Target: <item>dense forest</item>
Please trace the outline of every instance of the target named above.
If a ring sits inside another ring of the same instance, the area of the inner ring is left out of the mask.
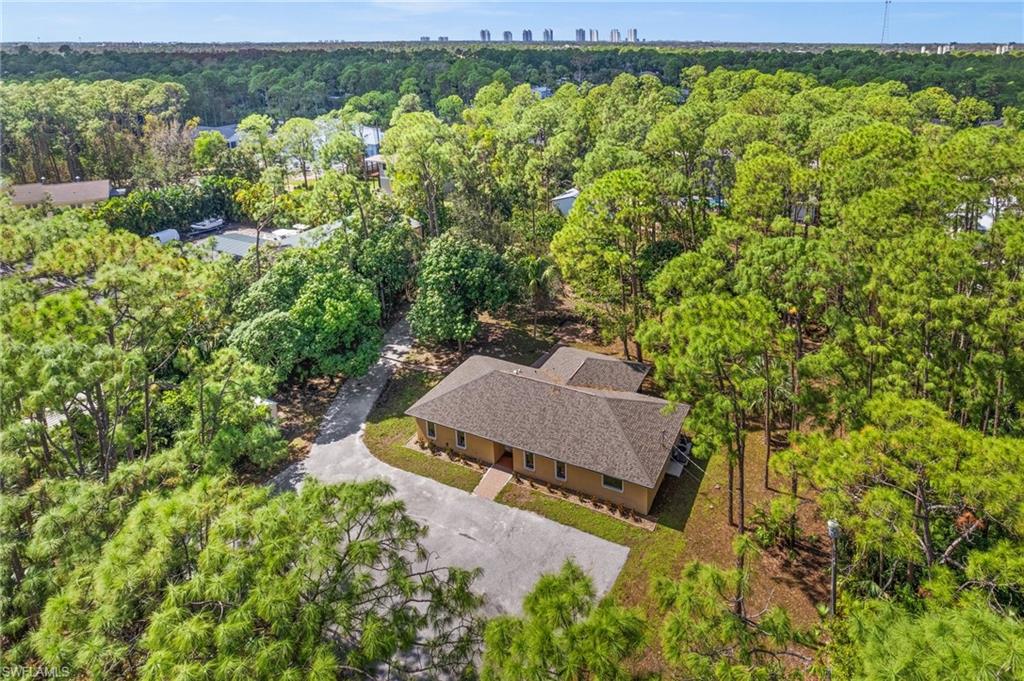
[[[48,87],[90,89],[88,82],[40,79],[69,58],[86,77],[156,77],[124,84],[125,101],[100,101],[97,134],[54,158],[101,164],[103,145],[128,140],[136,190],[95,208],[48,213],[0,204],[3,451],[0,460],[0,626],[4,663],[42,663],[94,678],[363,678],[385,668],[395,677],[420,671],[470,674],[478,654],[483,679],[629,678],[629,661],[657,639],[665,676],[690,679],[1024,678],[1024,298],[1024,132],[993,65],[1018,68],[1019,60],[986,57],[900,58],[867,53],[719,55],[721,59],[764,59],[770,73],[693,65],[701,57],[665,51],[564,51],[584,62],[551,67],[562,50],[481,50],[459,70],[506,57],[523,63],[486,64],[473,84],[463,72],[447,90],[445,52],[394,53],[373,63],[382,80],[340,87],[354,96],[326,113],[253,101],[248,77],[224,116],[243,118],[243,142],[233,150],[215,133],[192,138],[181,131],[212,89],[146,66],[145,55],[69,54],[4,64],[15,73],[31,64],[38,82],[4,84],[4,101],[17,96],[39,111]],[[374,357],[383,326],[408,298],[411,328],[421,344],[457,346],[475,337],[481,311],[531,310],[559,295],[628,357],[648,361],[665,396],[693,406],[687,422],[697,457],[729,462],[727,533],[737,539],[733,566],[692,563],[650,586],[660,617],[596,597],[586,575],[572,564],[540,580],[520,616],[482,620],[469,571],[418,568],[420,528],[379,483],[318,485],[276,495],[256,483],[284,457],[286,445],[257,397],[309,376],[362,374]],[[753,551],[794,545],[803,534],[796,506],[808,498],[842,526],[839,615],[799,628],[781,607],[757,612],[747,604]],[[173,208],[181,221],[204,200],[262,229],[299,222],[340,226],[319,246],[283,250],[264,245],[237,263],[190,246],[164,248],[145,238]],[[388,126],[384,143],[394,195],[386,196],[361,176],[360,146],[349,125],[373,116]],[[764,480],[744,478],[747,431],[787,443],[771,453]],[[306,54],[282,54],[278,86],[300,100],[309,78]],[[745,493],[781,474],[789,486],[755,518]],[[900,82],[923,62],[942,70],[951,89]],[[543,100],[518,80],[541,83],[564,67],[571,81]],[[362,72],[328,52],[323,83]],[[574,185],[581,194],[564,218],[549,201]],[[834,75],[805,73],[838,58],[851,61]],[[999,95],[1004,125],[986,125],[996,112],[985,92]],[[230,70],[247,56],[210,58]],[[159,81],[167,76],[183,84],[191,98]],[[398,93],[358,98],[396,82]],[[192,69],[191,57],[161,69]]]
[[[276,119],[317,116],[340,105],[346,98],[374,91],[418,94],[430,108],[446,96],[457,95],[468,102],[481,87],[496,80],[508,85],[524,82],[552,87],[568,82],[609,83],[618,73],[653,74],[667,85],[678,85],[680,73],[689,67],[749,69],[772,73],[780,69],[810,75],[823,85],[841,86],[896,80],[917,91],[935,85],[958,97],[975,96],[994,104],[998,113],[1006,105],[1020,106],[1024,83],[1024,58],[1013,54],[912,54],[840,49],[816,53],[793,51],[688,50],[664,47],[553,47],[461,46],[450,48],[391,48],[351,47],[301,51],[274,51],[255,48],[242,51],[79,51],[69,47],[56,53],[23,47],[5,50],[1,74],[5,82],[40,81],[67,78],[80,82],[145,79],[182,84],[190,96],[184,107],[186,117],[197,116],[208,126],[232,123],[253,112],[267,113]]]

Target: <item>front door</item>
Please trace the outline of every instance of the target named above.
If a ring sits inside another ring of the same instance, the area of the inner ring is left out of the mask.
[[[501,454],[495,465],[500,468],[505,469],[511,472],[514,466],[513,459],[513,452],[512,448],[506,445],[503,445]]]

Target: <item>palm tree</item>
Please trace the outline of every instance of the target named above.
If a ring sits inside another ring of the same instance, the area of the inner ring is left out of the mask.
[[[526,292],[531,302],[533,313],[532,323],[534,336],[537,336],[537,317],[540,304],[550,297],[558,279],[558,272],[557,267],[549,256],[527,256],[524,260],[523,267]]]

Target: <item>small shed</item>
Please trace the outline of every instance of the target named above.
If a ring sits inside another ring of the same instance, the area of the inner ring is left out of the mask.
[[[180,233],[175,229],[166,229],[154,233],[148,236],[158,241],[162,245],[175,241],[180,241]]]

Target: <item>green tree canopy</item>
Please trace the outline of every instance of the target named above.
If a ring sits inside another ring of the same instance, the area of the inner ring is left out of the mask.
[[[523,617],[501,616],[488,621],[485,632],[485,649],[481,677],[486,681],[511,681],[523,679],[567,679],[577,681],[589,678],[624,680],[630,677],[623,664],[639,647],[644,638],[645,628],[644,620],[636,611],[596,600],[591,580],[575,563],[567,562],[558,573],[542,575],[524,601]]]
[[[474,336],[478,326],[477,314],[485,310],[495,310],[509,301],[511,294],[504,260],[490,247],[475,241],[464,239],[452,231],[432,241],[425,254],[419,269],[417,298],[409,314],[412,330],[417,337],[435,341],[456,340],[460,345]]]

